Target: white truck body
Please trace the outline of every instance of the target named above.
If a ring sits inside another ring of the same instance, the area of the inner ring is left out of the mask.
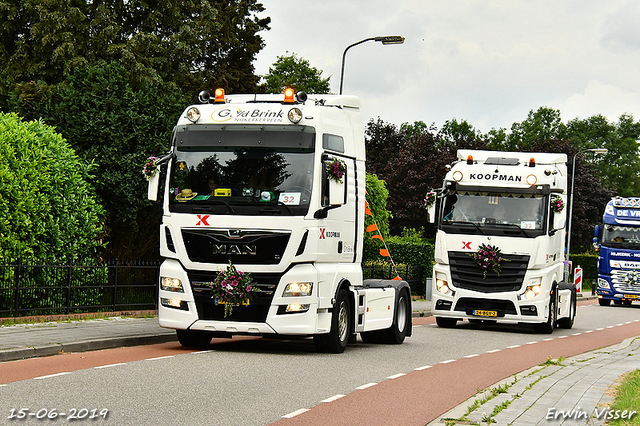
[[[467,319],[473,322],[488,321],[502,321],[533,324],[537,331],[551,333],[556,325],[571,328],[575,314],[576,289],[564,279],[565,239],[567,192],[566,154],[503,152],[469,150],[458,150],[458,160],[447,173],[442,188],[438,193],[437,202],[430,210],[430,220],[437,222],[433,273],[432,312],[440,326],[452,328],[458,320]],[[482,251],[482,245],[490,248],[491,253]],[[554,204],[563,206],[554,212]]]
[[[181,343],[190,346],[206,346],[213,336],[230,337],[235,334],[279,336],[313,336],[319,351],[340,352],[359,332],[367,340],[388,340],[384,336],[396,335],[395,343],[400,343],[411,331],[410,289],[405,281],[363,280],[362,267],[365,200],[365,159],[364,132],[359,99],[353,96],[303,95],[286,101],[284,95],[230,95],[218,103],[206,102],[186,109],[176,125],[170,153],[161,160],[168,163],[163,202],[163,219],[160,231],[162,264],[159,297],[159,321],[161,326],[176,329]],[[225,308],[210,296],[210,283],[230,263],[254,279],[258,290],[247,306],[235,306],[230,316],[224,316]],[[338,159],[347,167],[341,183],[328,179],[326,163]],[[285,291],[290,283],[303,283],[309,291],[294,294]],[[154,199],[154,185],[150,182],[149,198]],[[181,281],[174,288],[172,278]]]

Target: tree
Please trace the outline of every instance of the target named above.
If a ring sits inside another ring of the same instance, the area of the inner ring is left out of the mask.
[[[155,81],[173,82],[186,93],[195,93],[204,88],[211,89],[222,85],[229,92],[252,92],[259,81],[252,63],[257,53],[264,47],[264,41],[258,32],[269,29],[270,18],[258,18],[256,14],[265,10],[258,0],[206,1],[125,2],[121,1],[35,0],[28,2],[17,0],[6,0],[0,8],[0,109],[5,109],[7,97],[16,84],[40,80],[48,84],[58,84],[80,66],[94,65],[100,61],[117,61],[127,69],[132,83]]]
[[[262,78],[266,81],[261,88],[265,93],[283,93],[284,89],[291,86],[295,91],[304,91],[308,93],[319,94],[328,94],[330,89],[329,77],[322,79],[322,71],[314,67],[311,67],[308,60],[298,57],[294,54],[279,56],[274,64],[269,68],[269,72]]]
[[[566,127],[561,121],[560,111],[547,107],[541,107],[536,111],[530,111],[526,120],[521,123],[514,123],[511,128],[511,133],[507,139],[505,148],[509,151],[528,151],[535,144],[543,141],[558,140],[563,140],[566,136]]]
[[[94,162],[97,166],[94,181],[98,193],[107,210],[105,234],[108,241],[106,256],[124,258],[157,258],[159,244],[158,229],[161,217],[161,205],[146,200],[146,182],[141,171],[148,156],[161,154],[169,150],[171,131],[184,105],[182,94],[173,84],[157,82],[142,83],[136,88],[130,84],[127,69],[118,63],[102,64],[94,66],[79,67],[60,84],[52,86],[43,83],[20,85],[20,97],[11,99],[12,108],[32,118],[42,117],[44,122],[54,125],[86,162]]]
[[[389,236],[389,221],[391,215],[387,208],[387,202],[389,194],[384,181],[380,180],[375,174],[366,173],[366,195],[367,205],[372,215],[365,215],[365,229],[371,225],[376,224],[380,235],[384,238]],[[364,260],[380,259],[379,251],[383,246],[379,239],[371,238],[378,232],[365,232],[364,239]]]
[[[95,255],[96,251],[102,245],[99,239],[102,233],[104,212],[89,181],[94,164],[83,162],[53,128],[38,121],[25,122],[15,114],[0,113],[0,218],[0,258],[7,260],[18,258],[29,258],[45,261],[55,261],[83,258]]]

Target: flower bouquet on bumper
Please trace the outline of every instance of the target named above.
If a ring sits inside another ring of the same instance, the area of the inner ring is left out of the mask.
[[[253,299],[254,293],[258,290],[249,274],[238,270],[230,261],[229,266],[224,270],[220,271],[214,281],[209,283],[211,288],[211,296],[215,301],[216,305],[220,304],[224,304],[225,309],[224,314],[225,318],[233,313],[233,306],[247,304]]]
[[[479,246],[477,252],[469,254],[477,267],[483,271],[483,279],[486,279],[487,272],[492,271],[496,273],[499,277],[501,270],[501,262],[508,262],[508,259],[504,259],[500,249],[497,247],[489,244],[489,245],[483,243]]]

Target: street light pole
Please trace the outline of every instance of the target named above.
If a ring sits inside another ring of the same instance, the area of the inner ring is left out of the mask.
[[[567,240],[566,255],[565,278],[568,279],[570,272],[569,264],[570,254],[571,235],[572,225],[572,214],[574,201],[575,172],[576,174],[576,160],[578,155],[587,152],[592,152],[595,154],[605,154],[609,151],[606,149],[593,148],[580,151],[573,156],[572,173],[572,179],[570,199],[569,210],[568,236]]]
[[[339,94],[342,94],[343,83],[344,69],[346,54],[350,48],[358,45],[368,41],[372,41],[381,42],[383,45],[400,44],[404,43],[405,38],[401,36],[380,36],[376,37],[371,37],[352,44],[347,47],[343,52],[341,69],[340,86]]]

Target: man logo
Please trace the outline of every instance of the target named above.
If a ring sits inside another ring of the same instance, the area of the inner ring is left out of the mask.
[[[212,254],[217,255],[247,255],[254,256],[258,253],[255,245],[238,245],[234,244],[230,245],[224,244],[214,244],[213,247]]]

